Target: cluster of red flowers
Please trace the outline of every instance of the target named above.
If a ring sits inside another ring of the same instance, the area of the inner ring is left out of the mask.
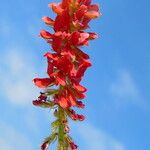
[[[47,52],[44,56],[47,60],[48,64],[47,71],[48,77],[44,78],[36,78],[33,80],[36,86],[45,90],[41,93],[37,100],[33,100],[33,105],[38,106],[49,108],[53,107],[58,106],[53,114],[58,118],[55,122],[58,120],[59,122],[67,120],[66,117],[67,116],[74,120],[84,120],[84,116],[78,114],[70,107],[74,107],[83,108],[85,106],[81,100],[85,98],[85,94],[84,93],[88,90],[80,84],[81,81],[87,68],[91,66],[91,63],[88,61],[89,57],[87,54],[80,50],[80,47],[85,45],[86,46],[88,45],[88,41],[97,38],[97,34],[90,32],[83,32],[89,27],[88,24],[91,19],[97,18],[100,14],[98,5],[94,4],[91,4],[91,0],[62,0],[62,3],[53,3],[48,5],[57,15],[55,20],[48,17],[43,17],[43,20],[46,24],[54,29],[54,33],[50,33],[45,30],[41,30],[40,36],[46,40],[48,44],[50,44],[52,48],[52,52]],[[59,142],[58,150],[66,150],[70,147],[72,150],[76,150],[77,147],[69,136],[62,136],[63,138],[67,137],[65,144],[59,139],[60,143]],[[41,147],[42,150],[46,150],[52,139],[52,137],[45,140]],[[54,125],[59,129],[52,136],[59,138],[59,130],[60,125]],[[60,123],[61,125],[63,124],[64,131],[64,135],[65,135],[65,131],[68,132],[68,126],[64,123]]]

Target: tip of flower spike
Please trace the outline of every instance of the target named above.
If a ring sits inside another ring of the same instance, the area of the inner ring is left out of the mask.
[[[61,4],[52,3],[47,5],[49,6],[47,7],[52,8],[53,11],[59,15],[62,14],[63,10],[60,5]]]

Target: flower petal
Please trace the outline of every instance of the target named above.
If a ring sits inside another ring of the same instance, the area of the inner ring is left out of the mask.
[[[98,38],[98,35],[95,33],[89,32],[89,40],[92,40]]]
[[[32,80],[34,81],[32,82],[36,83],[34,84],[40,88],[45,88],[49,86],[49,85],[53,83],[53,80],[49,78],[36,78]]]
[[[56,79],[57,83],[63,86],[67,85],[66,84],[65,80],[65,76],[61,73],[59,73],[61,72],[57,73]]]
[[[45,15],[42,19],[47,25],[52,26],[54,25],[54,20],[53,20],[50,18],[46,16]]]
[[[41,146],[41,150],[48,150],[49,143],[48,142],[44,142]]]
[[[40,36],[45,39],[51,39],[52,37],[52,33],[51,35],[48,31],[44,30],[41,30],[40,32]]]
[[[53,11],[59,15],[61,15],[63,11],[63,10],[60,4],[52,3],[47,6],[51,8],[52,8]]]
[[[100,16],[99,12],[95,11],[90,11],[85,13],[85,17],[90,19],[94,19]]]
[[[66,108],[70,107],[70,106],[67,99],[63,97],[59,97],[58,102],[57,102],[62,108]]]
[[[93,11],[99,11],[99,6],[96,4],[92,4],[88,6],[88,10]]]
[[[74,82],[73,85],[74,89],[82,93],[86,92],[87,90],[87,89],[78,83],[76,82]]]

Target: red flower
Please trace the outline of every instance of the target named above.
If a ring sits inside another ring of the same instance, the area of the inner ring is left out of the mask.
[[[33,82],[36,83],[34,84],[40,88],[46,88],[55,81],[52,80],[54,79],[46,78],[35,78],[34,80],[33,78]]]
[[[70,146],[72,150],[77,150],[78,146],[73,142],[70,142]]]
[[[51,9],[52,8],[53,11],[59,15],[61,15],[63,11],[63,10],[60,4],[52,3],[48,5]]]
[[[41,30],[40,34],[42,38],[43,37],[45,39],[51,39],[52,37],[52,33],[51,35],[48,31],[44,30]]]
[[[69,116],[70,116],[72,120],[76,120],[83,121],[85,118],[85,116],[77,114],[76,113],[74,110],[70,109],[68,110]]]
[[[55,24],[54,20],[53,20],[50,18],[46,16],[41,19],[46,23],[46,24],[50,26],[54,26],[54,22]]]
[[[48,142],[46,142],[41,145],[41,150],[48,150],[48,146],[49,146]]]
[[[83,93],[87,91],[87,89],[78,83],[79,82],[73,81],[73,88],[79,92]]]

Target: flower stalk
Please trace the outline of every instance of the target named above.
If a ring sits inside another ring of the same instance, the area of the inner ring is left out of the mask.
[[[43,17],[42,19],[46,25],[53,28],[54,33],[50,33],[49,31],[43,30],[40,31],[40,35],[52,48],[52,52],[47,52],[44,56],[47,60],[48,65],[47,69],[47,73],[48,77],[44,78],[37,78],[33,79],[33,81],[37,87],[43,89],[38,99],[33,101],[33,105],[54,110],[55,121],[51,123],[52,132],[43,142],[41,146],[41,150],[48,150],[49,145],[54,141],[57,140],[58,142],[57,150],[66,150],[70,149],[73,150],[77,150],[77,146],[72,139],[69,134],[69,130],[68,119],[70,118],[75,121],[83,121],[85,118],[85,116],[78,114],[74,111],[74,107],[83,109],[85,106],[82,101],[85,97],[85,93],[87,90],[81,83],[84,76],[85,71],[91,66],[88,55],[80,49],[83,46],[88,46],[89,42],[87,41],[97,38],[96,34],[92,32],[86,32],[85,30],[89,28],[89,22],[94,19],[100,16],[98,4],[91,4],[91,0],[62,0],[59,4],[54,3],[47,5],[56,13],[56,17],[54,20],[47,16]]]

